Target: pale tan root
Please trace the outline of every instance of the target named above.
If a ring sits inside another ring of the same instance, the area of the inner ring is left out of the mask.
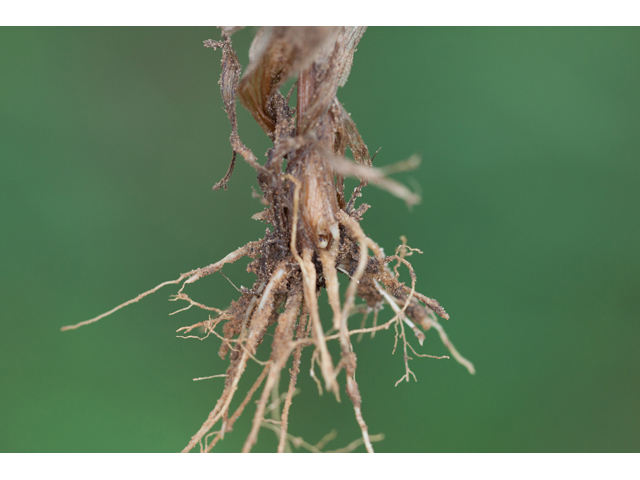
[[[363,333],[374,333],[381,330],[388,330],[390,327],[398,322],[398,318],[397,316],[382,324],[375,327],[370,327],[358,329],[349,330],[349,334],[350,336]],[[304,347],[315,344],[313,340],[306,338],[302,338],[304,339],[297,340],[292,343],[292,347],[296,347],[300,346]],[[340,338],[340,333],[332,335],[326,336],[325,339],[327,341],[335,340]],[[312,371],[313,369],[313,358],[312,356]],[[313,373],[311,376],[314,377]],[[316,356],[318,355],[316,352]]]
[[[300,371],[301,355],[303,346],[298,346],[293,353],[293,363],[290,374],[290,380],[289,385],[285,399],[281,417],[281,427],[280,438],[277,452],[282,454],[285,450],[287,436],[286,435],[288,428],[288,418],[297,381],[297,377]],[[301,339],[305,334],[305,324],[308,323],[308,314],[303,313],[300,317],[297,330],[296,337]]]
[[[335,267],[335,256],[325,250],[320,251],[320,258],[326,285],[326,289],[328,296],[328,300],[334,314],[333,319],[333,328],[336,330],[340,330],[342,321],[342,314],[340,306],[339,291],[339,284]]]
[[[361,329],[365,328],[367,317],[368,319],[368,314],[370,313],[370,309],[366,308],[363,314],[360,326],[360,330]],[[364,333],[359,333],[357,339],[355,340],[359,343],[360,343],[364,335]]]
[[[242,453],[249,453],[252,447],[257,441],[260,427],[265,420],[264,415],[269,398],[274,390],[280,379],[280,370],[273,362],[270,367],[270,370],[260,398],[257,403],[257,407],[254,416],[251,430],[242,448]]]
[[[303,284],[304,300],[309,312],[315,340],[320,353],[321,360],[320,365],[327,390],[332,391],[339,398],[338,386],[334,379],[334,372],[333,363],[324,338],[324,333],[319,315],[316,292],[316,271],[312,259],[312,254],[311,250],[304,250],[302,259],[297,250],[296,239],[297,241],[297,225],[298,221],[300,192],[301,185],[298,179],[288,174],[284,176],[295,184],[294,193],[294,197],[292,231],[290,249],[293,255],[300,267],[303,279]]]
[[[293,295],[288,298],[284,312],[279,317],[273,342],[271,364],[269,373],[260,399],[257,406],[253,421],[252,428],[249,435],[246,440],[242,450],[245,453],[249,452],[257,440],[259,430],[263,420],[265,410],[269,396],[279,382],[280,377],[280,373],[286,362],[289,356],[289,352],[288,345],[292,339],[294,326],[298,316],[302,300],[301,295]]]
[[[368,243],[366,237],[359,224],[352,218],[342,211],[338,211],[338,218],[341,223],[346,228],[349,233],[355,237],[359,244],[360,248],[358,265],[349,285],[346,292],[342,315],[342,323],[346,328],[346,323],[348,315],[354,304],[358,285],[365,271],[367,262]]]
[[[232,151],[232,158],[230,164],[226,173],[224,177],[211,188],[215,191],[222,188],[227,191],[227,184],[230,179],[232,174],[234,170],[236,159],[236,151]]]
[[[249,358],[258,364],[264,366],[269,362],[267,361],[262,361],[255,357],[242,343],[245,337],[244,332],[237,339],[229,340],[215,331],[215,328],[220,321],[224,318],[222,316],[215,319],[208,318],[210,319],[204,322],[200,322],[187,327],[182,327],[177,330],[177,332],[185,331],[188,332],[198,327],[203,326],[205,329],[206,335],[202,337],[195,335],[178,335],[177,338],[188,339],[196,339],[201,341],[206,339],[212,334],[218,338],[229,347],[230,350],[234,348],[234,344],[236,344],[248,354]]]
[[[435,328],[438,332],[442,342],[447,348],[455,359],[468,370],[470,374],[475,374],[476,372],[474,365],[468,360],[460,354],[452,343],[449,339],[441,324],[434,319],[425,319],[422,324],[423,328],[427,329],[431,327]]]
[[[134,298],[119,305],[107,312],[88,320],[80,322],[76,324],[62,327],[61,331],[73,330],[89,324],[94,323],[106,317],[127,306],[137,302],[149,295],[168,285],[181,283],[187,277],[178,293],[179,296],[187,283],[192,283],[203,277],[216,272],[222,268],[222,266],[228,263],[232,263],[251,252],[253,247],[259,242],[250,242],[250,243],[230,253],[220,261],[206,267],[193,270],[182,274],[175,280],[164,282],[149,290],[140,294]]]
[[[325,158],[335,172],[341,175],[354,177],[371,182],[386,190],[392,194],[405,201],[409,206],[417,204],[421,201],[420,196],[412,192],[405,186],[400,183],[388,178],[382,170],[362,164],[355,163],[343,157],[329,154],[325,154]],[[415,159],[411,162],[415,163]]]
[[[414,154],[407,159],[402,161],[397,162],[383,167],[379,167],[379,170],[382,174],[387,176],[395,173],[411,171],[415,170],[419,167],[421,163],[421,159],[419,155]]]
[[[192,307],[195,306],[203,310],[209,311],[213,311],[219,314],[223,314],[225,312],[222,310],[214,307],[210,307],[203,304],[195,301],[190,298],[186,293],[181,292],[172,297],[169,301],[176,301],[181,300],[189,302],[188,306],[175,311],[168,315],[174,315],[181,312],[188,310]]]
[[[284,438],[289,441],[297,448],[302,447],[313,453],[322,453],[322,451],[314,446],[310,444],[300,437],[296,437],[284,431]],[[272,430],[278,434],[283,436],[283,433],[280,425],[276,425],[270,422],[264,421],[262,427]]]
[[[414,372],[410,370],[408,361],[411,359],[408,355],[407,346],[408,342],[406,338],[406,334],[404,330],[404,322],[399,322],[401,330],[401,336],[403,340],[403,353],[404,353],[403,357],[405,364],[405,375],[396,382],[395,387],[404,380],[408,382],[410,381],[410,374],[414,379],[417,383],[417,378]]]
[[[213,320],[209,315],[209,319],[189,326],[180,327],[180,328],[176,330],[177,333],[181,332],[188,333],[195,329],[199,327],[203,327],[207,332],[213,331],[213,330],[222,319],[222,317],[218,317]]]
[[[430,319],[425,319],[421,322],[421,326],[426,330],[432,327],[436,329],[438,332],[442,342],[450,352],[452,356],[472,374],[475,374],[475,369],[472,363],[461,355],[449,339],[441,324],[435,320],[435,317]],[[395,311],[401,311],[394,298],[378,286],[380,292]],[[430,357],[433,358],[449,358],[447,357]]]
[[[183,274],[176,280],[164,282],[160,284],[152,289],[140,294],[136,297],[119,305],[111,310],[88,320],[80,322],[74,325],[65,326],[61,328],[61,331],[73,330],[89,324],[94,323],[106,317],[127,306],[137,302],[143,298],[155,292],[166,285],[174,284],[178,284],[186,277],[193,272],[188,272]]]
[[[408,347],[410,348],[415,355],[422,358],[441,359],[449,359],[450,357],[446,355],[438,356],[434,355],[424,354],[417,353],[411,344],[407,342]]]
[[[270,361],[262,361],[255,357],[244,344],[243,346],[242,340],[244,337],[240,337],[236,340],[231,341],[221,335],[212,329],[209,333],[211,333],[218,337],[220,340],[228,345],[231,350],[234,346],[234,343],[238,345],[248,356],[252,360],[256,363],[263,366],[267,365]],[[181,338],[195,338],[193,337],[178,337]],[[194,337],[200,340],[203,338],[198,337]]]
[[[405,365],[405,374],[401,379],[396,382],[395,386],[397,386],[401,381],[406,379],[408,383],[410,379],[410,374],[417,381],[415,374],[410,370],[408,362],[410,358],[407,351],[407,345],[408,343],[404,329],[404,324],[407,319],[405,311],[410,301],[409,297],[401,310],[394,298],[383,289],[375,282],[376,287],[381,295],[382,295],[392,308],[396,314],[392,320],[396,321],[396,334],[394,346],[394,352],[395,352],[398,336],[398,325],[399,323],[401,332],[400,336],[403,341],[403,348],[404,354],[403,358]],[[422,334],[422,339],[424,339],[424,333],[418,332]]]
[[[374,310],[373,326],[372,324],[371,338],[373,339],[375,336],[376,329],[377,325],[378,316],[380,309],[376,308]]]
[[[410,303],[411,296],[408,297],[401,309],[397,304],[394,297],[392,296],[382,288],[380,286],[376,280],[374,282],[379,292],[391,306],[396,315],[390,320],[386,322],[384,326],[390,325],[394,323],[406,323],[410,325],[421,345],[425,338],[424,333],[419,331],[411,321],[406,317],[405,313],[406,309]]]
[[[212,375],[210,376],[193,378],[192,380],[195,381],[199,381],[208,379],[219,378],[224,378],[228,376],[225,374],[218,374],[216,375]]]
[[[323,395],[323,391],[322,384],[315,373],[315,365],[317,357],[320,355],[319,351],[316,347],[313,351],[311,358],[310,375],[316,384],[318,389],[318,393],[321,397]],[[296,343],[303,346],[307,345],[311,345],[315,342],[311,339],[305,339]]]
[[[353,355],[345,316],[343,318],[343,312],[340,305],[339,290],[339,285],[337,275],[337,271],[334,264],[335,257],[328,252],[323,251],[320,256],[330,305],[333,311],[334,317],[334,328],[339,329],[338,337],[341,345],[342,357],[340,364],[336,367],[334,374],[336,381],[341,367],[350,355]]]
[[[326,453],[349,453],[353,451],[363,443],[363,439],[356,439],[345,447],[335,450]],[[385,439],[384,434],[376,434],[369,437],[371,443],[379,442]]]
[[[279,390],[280,382],[280,376],[271,391],[271,401],[268,407],[265,412],[269,412],[271,417],[270,420],[275,423],[281,424],[280,409],[280,405],[284,399],[285,394],[281,395]],[[277,433],[276,436],[279,442],[280,437]]]
[[[243,401],[226,423],[225,428],[221,429],[217,434],[213,441],[205,447],[205,452],[210,452],[214,447],[216,443],[224,437],[224,432],[232,430],[234,423],[240,416],[251,399],[266,377],[269,371],[269,364],[263,370],[247,393]]]
[[[322,453],[324,452],[320,449],[336,437],[335,431],[333,431],[323,437],[318,444],[313,445],[303,439],[303,438],[294,436],[286,432],[286,438],[297,448],[301,447],[313,453]],[[348,446],[326,453],[347,453],[351,452],[364,443],[364,439],[360,438],[352,442]],[[261,425],[278,433],[279,433],[281,429],[280,426],[267,421],[266,421]],[[377,434],[369,437],[370,443],[382,441],[384,438],[384,434]]]
[[[329,352],[326,343],[324,332],[319,314],[316,293],[316,273],[315,266],[312,260],[312,254],[311,250],[306,250],[303,254],[301,261],[301,267],[303,275],[303,281],[305,298],[305,302],[308,306],[313,330],[314,339],[320,354],[320,367],[325,383],[326,390],[333,392],[338,399],[339,397],[338,385],[335,379],[334,366]]]
[[[336,429],[333,429],[322,438],[319,442],[315,444],[315,447],[320,450],[322,450],[328,443],[336,438],[338,433]]]
[[[257,249],[259,242],[251,242],[230,253],[219,261],[206,267],[199,268],[187,274],[183,274],[182,278],[186,275],[191,274],[189,278],[184,283],[178,293],[181,293],[185,285],[192,283],[202,278],[218,271],[226,264],[234,263],[238,259],[248,255],[255,249]]]
[[[400,264],[404,264],[409,269],[412,285],[408,296],[401,311],[395,313],[401,318],[403,323],[407,324],[413,331],[421,346],[422,346],[426,337],[423,332],[419,330],[415,324],[406,316],[405,312],[411,301],[415,295],[416,275],[412,266],[408,261],[404,259],[404,255],[400,256],[396,255],[388,258],[397,260],[397,264],[394,268],[396,275],[396,280],[399,275],[397,269]],[[403,332],[404,334],[404,326],[402,326]],[[406,244],[406,237],[404,241]]]
[[[342,358],[341,362],[345,368],[347,380],[346,390],[353,404],[357,422],[361,430],[364,443],[368,452],[373,453],[373,447],[369,438],[368,429],[361,412],[361,398],[355,377],[356,363],[356,356],[352,348],[347,322],[348,316],[354,304],[358,284],[366,269],[368,251],[366,237],[357,222],[340,210],[337,217],[350,234],[357,238],[360,248],[358,265],[348,287],[342,311],[341,312],[337,284],[337,272],[333,260],[322,257],[323,267],[329,295],[335,297],[329,301],[334,311],[334,319],[339,317],[339,335],[342,353]]]
[[[280,394],[276,397],[272,392],[272,398],[270,403],[266,406],[265,410],[265,414],[269,413],[273,413],[274,410],[278,410],[280,408],[280,404],[284,402],[287,396],[287,392]],[[278,419],[274,420],[273,418],[264,420],[276,424],[280,425],[281,421],[278,414]],[[300,389],[295,388],[293,394],[293,398],[300,393]]]
[[[444,319],[449,320],[450,316],[448,314],[440,304],[437,300],[428,297],[418,292],[415,292],[414,295],[418,300],[426,305],[429,309],[433,311],[439,316]],[[404,286],[403,290],[405,293],[409,291],[409,287]]]
[[[349,330],[348,332],[350,336],[355,334],[372,333],[372,335],[379,330],[388,330],[393,325],[397,323],[410,303],[412,290],[415,293],[415,275],[412,279],[412,288],[406,287],[410,294],[402,309],[398,308],[394,317],[390,320],[381,325],[376,325],[377,321],[377,315],[380,309],[374,309],[374,326],[372,327]],[[368,238],[366,238],[367,244],[374,252],[381,252],[378,246]],[[302,339],[294,342],[294,346],[301,345],[306,346],[312,343],[309,339]],[[385,290],[381,288],[379,284],[375,281],[376,287],[383,296],[388,296],[393,299]],[[339,333],[334,335],[326,336],[324,340],[328,341],[341,338]],[[420,341],[422,334],[420,331],[417,335]],[[416,326],[409,320],[409,324],[413,328]],[[346,274],[348,272],[342,271]]]
[[[286,278],[286,268],[281,265],[275,271],[264,290],[258,307],[255,312],[253,317],[250,331],[240,360],[236,368],[235,374],[231,384],[226,388],[215,407],[201,427],[182,451],[184,453],[191,451],[200,440],[227,411],[237,388],[240,378],[244,372],[250,351],[254,355],[260,338],[264,335],[267,327],[268,320],[273,310],[273,293]],[[223,399],[225,403],[219,405]]]
[[[347,390],[352,401],[357,422],[361,430],[363,442],[368,453],[374,453],[371,439],[369,435],[367,426],[362,415],[361,408],[361,398],[357,383],[352,376],[347,376]]]

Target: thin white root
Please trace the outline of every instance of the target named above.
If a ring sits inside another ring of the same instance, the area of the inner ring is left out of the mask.
[[[419,330],[415,324],[405,315],[402,317],[404,323],[405,323],[411,328],[419,342],[421,346],[422,346],[426,337],[425,336],[423,332]]]
[[[355,302],[355,296],[357,291],[357,287],[365,271],[367,263],[368,244],[366,236],[357,222],[342,211],[338,211],[338,216],[339,220],[345,227],[349,233],[356,237],[360,248],[358,265],[345,294],[345,299],[342,316],[342,323],[346,326],[348,316]]]
[[[361,439],[357,439],[352,442],[345,447],[335,450],[326,452],[329,453],[349,453],[353,451],[361,445],[364,441],[362,438]],[[379,442],[385,439],[384,434],[377,434],[375,435],[371,435],[369,438],[370,443]]]
[[[203,377],[193,378],[193,381],[198,381],[215,378],[223,378],[228,376],[225,374],[217,374],[219,375],[215,375]]]
[[[368,432],[368,428],[363,418],[361,410],[360,405],[354,402],[354,408],[356,419],[361,430],[363,442],[368,453],[374,453],[371,439]],[[356,382],[348,378],[347,382],[351,381]]]
[[[323,453],[322,448],[330,441],[336,438],[337,434],[336,430],[333,430],[326,435],[315,445],[313,445],[303,439],[304,438],[294,436],[288,433],[285,434],[287,439],[290,441],[295,448],[304,448],[310,452],[315,453]],[[365,442],[364,439],[360,438],[339,449],[331,451],[327,451],[326,453],[348,453],[353,451]],[[268,421],[264,421],[261,426],[270,429],[279,434],[282,428],[278,425]],[[384,439],[384,434],[377,434],[369,437],[369,444],[381,441]]]
[[[65,326],[61,328],[61,331],[73,330],[89,324],[95,323],[103,318],[108,316],[125,307],[134,303],[136,303],[145,297],[157,291],[166,285],[179,284],[184,278],[192,273],[193,271],[181,275],[178,279],[161,283],[152,289],[140,294],[134,298],[121,304],[107,312],[88,320],[80,322],[74,325]]]
[[[315,366],[316,360],[319,355],[319,351],[316,347],[313,352],[311,357],[310,376],[316,384],[318,391],[319,396],[323,396],[323,391],[322,384],[315,373]],[[305,343],[309,343],[306,340]]]
[[[405,311],[409,304],[411,297],[412,296],[408,297],[402,309],[398,305],[395,299],[379,285],[377,281],[374,281],[376,287],[379,293],[384,297],[387,302],[392,308],[396,314],[387,324],[390,324],[399,320],[406,318]]]
[[[164,282],[149,290],[140,294],[134,298],[117,306],[109,311],[93,318],[76,324],[62,327],[61,331],[73,330],[89,324],[94,323],[106,317],[127,306],[137,302],[149,295],[168,285],[181,283],[187,277],[179,291],[176,297],[182,299],[181,294],[186,284],[193,283],[199,279],[216,272],[221,269],[223,265],[234,262],[240,258],[250,253],[257,242],[250,242],[250,243],[230,253],[220,261],[203,268],[201,268],[181,274],[178,279]],[[191,303],[202,308],[218,311],[207,306],[206,307],[196,302]]]
[[[406,334],[404,328],[404,322],[399,322],[400,327],[401,331],[401,336],[403,340],[403,348],[404,356],[403,356],[405,364],[405,375],[401,379],[396,382],[395,387],[404,380],[408,382],[410,381],[410,376],[412,376],[417,383],[417,378],[415,374],[409,367],[409,360],[411,359],[408,355],[407,348],[408,342],[406,338]]]
[[[449,357],[439,357],[421,354],[417,354],[411,345],[407,341],[405,336],[403,323],[407,323],[414,331],[420,340],[421,337],[416,333],[417,327],[405,316],[404,309],[400,309],[395,299],[376,283],[376,286],[379,292],[396,313],[396,316],[391,320],[396,322],[396,329],[399,322],[402,332],[401,334],[404,344],[405,375],[396,383],[396,386],[403,380],[409,381],[409,376],[412,375],[417,382],[417,379],[414,373],[409,369],[408,362],[409,359],[407,351],[407,346],[417,355],[421,357],[425,356],[431,358],[436,358],[440,359]],[[429,324],[422,323],[423,328],[427,329],[432,326],[437,329],[440,334],[441,340],[457,361],[467,368],[471,374],[475,374],[475,369],[471,363],[459,354],[453,345],[449,340],[440,324],[431,319],[428,319]],[[409,304],[407,300],[405,307]],[[397,321],[401,318],[402,322]],[[424,333],[421,338],[424,339]]]
[[[322,450],[328,443],[336,438],[338,433],[336,429],[332,429],[329,433],[324,436],[319,442],[315,444],[315,447],[320,450]],[[362,439],[358,439],[359,442]]]
[[[322,451],[316,447],[314,445],[310,444],[300,437],[295,437],[289,433],[285,433],[284,437],[288,440],[297,448],[303,447],[310,452],[315,453],[322,453]],[[280,426],[267,421],[263,421],[262,426],[274,431],[278,434],[282,435],[282,430]]]
[[[442,342],[447,348],[455,359],[468,370],[471,375],[475,374],[476,372],[474,365],[468,360],[459,353],[455,347],[451,342],[448,337],[441,324],[434,320],[430,319],[426,319],[423,324],[423,328],[428,328],[427,326],[435,328],[438,332]]]

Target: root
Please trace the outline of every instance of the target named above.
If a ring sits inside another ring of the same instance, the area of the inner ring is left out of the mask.
[[[445,345],[457,362],[464,366],[468,370],[470,374],[474,375],[476,372],[474,365],[468,360],[462,356],[451,342],[448,337],[441,324],[435,320],[435,317],[430,319],[426,319],[423,323],[423,328],[428,329],[426,328],[432,327],[437,330],[443,344]]]
[[[268,364],[261,373],[247,393],[243,401],[233,414],[227,421],[224,427],[217,434],[212,443],[206,446],[204,452],[210,452],[218,441],[224,437],[225,431],[231,431],[235,422],[240,416],[251,399],[264,380],[269,370]]]
[[[390,193],[406,202],[408,206],[416,205],[421,201],[420,196],[412,192],[404,185],[388,178],[382,170],[352,162],[343,157],[339,157],[334,155],[327,155],[328,162],[336,173],[345,176],[350,176],[369,181],[388,191]],[[410,159],[412,164],[419,164],[419,158],[415,156]]]
[[[280,315],[273,344],[271,364],[269,374],[255,413],[253,423],[252,429],[243,447],[243,452],[249,452],[257,440],[259,428],[262,423],[267,402],[269,396],[279,381],[280,377],[280,373],[289,356],[288,345],[292,339],[294,324],[297,319],[301,303],[301,295],[295,295],[288,298],[284,314]]]
[[[472,374],[475,374],[475,369],[472,363],[460,355],[448,338],[442,326],[433,318],[427,318],[422,321],[422,327],[426,330],[432,327],[436,328],[440,336],[442,342],[449,350],[454,358]],[[404,316],[404,312],[399,307],[395,299],[381,288],[378,286],[379,291],[384,297],[395,312],[397,316],[389,322],[396,321],[396,317]],[[406,379],[408,382],[409,367],[408,369],[408,362],[406,368],[407,368]],[[403,330],[403,337],[406,346],[406,338]],[[408,360],[405,349],[405,362]],[[433,358],[449,358],[447,357],[430,357]],[[406,378],[404,377],[401,380]]]
[[[227,172],[223,178],[211,188],[215,191],[222,188],[227,191],[227,184],[230,179],[232,174],[234,170],[236,158],[236,153],[237,152],[233,151],[232,158]]]
[[[290,380],[284,403],[284,405],[281,417],[281,427],[280,436],[277,453],[283,453],[285,450],[286,436],[288,428],[288,418],[297,381],[297,377],[300,371],[301,356],[302,350],[302,346],[298,346],[295,350],[293,356],[293,363],[290,374]],[[296,337],[298,339],[302,338],[305,334],[305,325],[308,320],[308,314],[301,315],[297,330]]]
[[[330,297],[330,303],[334,311],[334,326],[338,323],[340,341],[342,353],[342,361],[346,370],[347,382],[346,390],[353,404],[357,422],[361,429],[363,441],[368,452],[373,453],[373,449],[368,433],[368,429],[361,412],[361,398],[355,377],[356,363],[356,357],[351,344],[347,321],[350,312],[354,304],[358,285],[364,274],[367,263],[367,240],[360,226],[344,212],[340,211],[338,217],[342,224],[348,232],[356,237],[359,245],[359,254],[357,268],[348,286],[342,311],[340,311],[340,304],[338,295],[337,272],[332,258],[322,257],[324,271],[327,284],[327,291]]]
[[[347,230],[351,234],[356,237],[359,245],[359,257],[356,271],[349,285],[346,293],[342,316],[345,326],[348,314],[355,302],[355,297],[358,285],[364,274],[367,262],[367,246],[373,244],[366,237],[359,224],[345,213],[340,210],[338,217],[342,224]]]
[[[403,341],[403,348],[404,354],[403,358],[405,363],[405,375],[398,380],[394,386],[396,386],[404,380],[408,382],[410,381],[410,374],[414,379],[417,383],[417,378],[414,372],[410,370],[408,361],[411,359],[408,355],[407,348],[408,343],[404,329],[404,322],[399,322],[400,327],[401,331],[401,337]]]
[[[152,289],[140,294],[136,297],[117,306],[109,311],[88,320],[80,322],[74,325],[63,326],[60,331],[67,331],[76,329],[96,322],[106,317],[127,306],[137,302],[165,286],[173,284],[178,284],[195,271],[182,274],[177,280],[164,282],[160,284]]]
[[[187,310],[194,306],[195,306],[203,310],[212,311],[222,315],[225,311],[218,309],[214,307],[209,307],[205,305],[198,302],[192,300],[188,295],[183,292],[180,292],[174,296],[169,300],[172,301],[183,300],[189,302],[188,306],[173,312],[168,315],[173,315]]]
[[[193,381],[198,381],[215,378],[223,378],[227,376],[226,374],[217,374],[219,375],[215,375],[203,377],[193,378]]]
[[[361,409],[361,404],[362,402],[357,383],[353,375],[347,375],[347,391],[352,401],[357,422],[361,430],[362,435],[362,439],[368,453],[374,453],[371,439],[368,432],[368,428],[364,420]]]
[[[243,257],[248,255],[252,255],[259,249],[260,242],[251,242],[230,253],[221,260],[206,267],[200,268],[182,275],[181,279],[188,275],[189,277],[184,283],[178,293],[179,295],[186,285],[193,283],[202,278],[218,271],[226,264],[234,263],[234,262]],[[180,282],[172,282],[176,284]]]
[[[193,283],[201,278],[216,272],[222,268],[225,264],[234,262],[240,258],[249,254],[254,250],[259,242],[252,242],[244,246],[229,254],[220,261],[206,267],[190,271],[182,274],[175,280],[164,282],[149,290],[140,294],[134,298],[119,305],[109,311],[91,319],[73,325],[61,327],[61,331],[73,330],[96,322],[110,315],[127,306],[137,302],[165,286],[179,284],[184,280],[184,282],[178,293],[177,297],[180,297],[186,284]]]
[[[364,443],[364,439],[357,439],[352,442],[345,447],[335,450],[326,453],[348,453],[352,452],[357,448]],[[372,443],[383,441],[385,437],[383,433],[369,436],[369,442]]]
[[[293,255],[298,263],[302,273],[305,303],[308,307],[314,334],[320,354],[321,360],[320,367],[326,383],[327,390],[333,391],[337,399],[339,396],[337,385],[334,381],[334,370],[332,360],[327,348],[321,323],[318,310],[316,291],[316,283],[317,273],[314,265],[312,261],[312,252],[309,250],[304,251],[302,259],[298,253],[296,243],[297,239],[297,228],[299,212],[300,194],[301,185],[299,181],[292,176],[288,175],[284,177],[294,182],[293,221],[290,248]]]
[[[286,269],[283,265],[276,269],[271,279],[265,288],[261,301],[252,318],[252,325],[241,356],[240,360],[235,368],[235,374],[231,383],[227,385],[218,403],[209,415],[207,419],[182,452],[185,453],[193,449],[200,440],[227,411],[235,393],[240,379],[246,367],[246,363],[250,353],[254,354],[258,344],[267,328],[267,323],[273,309],[273,294],[275,290],[285,278]],[[232,364],[231,369],[235,366]]]
[[[300,265],[302,270],[305,299],[305,303],[309,304],[309,309],[315,342],[320,353],[320,366],[323,377],[325,381],[325,386],[328,391],[332,391],[338,400],[339,398],[338,384],[335,381],[335,374],[332,360],[326,344],[325,336],[319,314],[316,293],[316,281],[317,273],[311,257],[312,252],[308,250],[304,252]]]
[[[322,448],[329,442],[337,437],[337,432],[333,430],[323,437],[317,444],[313,445],[303,439],[303,438],[294,436],[288,433],[284,436],[297,448],[304,448],[310,452],[315,453],[323,453]],[[339,449],[331,451],[327,451],[326,453],[348,453],[352,452],[365,442],[364,439],[360,438]],[[266,421],[262,423],[262,427],[272,430],[277,433],[281,434],[280,426]],[[369,437],[370,443],[378,442],[384,440],[384,434],[377,434]]]

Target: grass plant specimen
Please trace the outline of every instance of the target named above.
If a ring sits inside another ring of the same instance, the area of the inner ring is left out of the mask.
[[[257,32],[249,53],[249,64],[244,74],[230,40],[237,27],[221,27],[221,41],[205,40],[205,46],[222,52],[221,94],[231,125],[232,160],[226,176],[212,188],[226,190],[238,155],[256,170],[264,210],[251,217],[269,224],[264,237],[238,248],[216,263],[180,275],[90,320],[62,329],[68,330],[92,323],[170,284],[181,285],[173,300],[181,300],[208,313],[208,319],[178,330],[183,336],[196,332],[221,339],[219,356],[229,359],[224,390],[206,419],[182,451],[186,452],[199,445],[201,451],[211,451],[232,427],[257,393],[258,397],[252,425],[242,451],[250,452],[262,427],[275,430],[279,437],[278,452],[289,451],[292,443],[313,451],[321,449],[288,434],[288,420],[304,349],[311,350],[311,373],[321,392],[324,388],[339,400],[343,388],[353,405],[355,417],[362,433],[361,441],[370,453],[377,437],[371,436],[363,415],[362,400],[356,380],[357,359],[351,337],[394,328],[396,346],[403,350],[405,370],[400,382],[414,375],[409,366],[410,355],[432,357],[417,352],[408,340],[412,333],[422,346],[426,330],[435,329],[453,357],[474,374],[473,365],[456,351],[437,318],[450,318],[437,301],[416,291],[416,274],[407,258],[420,250],[408,247],[405,240],[389,257],[362,229],[359,223],[370,205],[357,203],[364,187],[373,182],[411,205],[419,203],[419,197],[387,174],[416,167],[420,162],[416,156],[385,169],[375,169],[368,150],[348,112],[337,99],[337,89],[347,81],[356,47],[366,29],[362,27],[264,27]],[[189,297],[184,288],[244,257],[252,258],[246,269],[257,277],[251,289],[242,287],[240,297],[225,310],[205,305]],[[239,137],[236,114],[237,97],[273,142],[263,165]],[[233,411],[230,406],[238,397],[238,385],[250,361],[258,362],[263,370]],[[324,291],[332,311],[332,321],[322,322],[317,304]],[[270,358],[265,362],[256,359],[257,348],[271,337]],[[347,200],[344,182],[347,175],[361,180]],[[289,382],[282,398],[279,391],[281,377],[290,361]],[[379,325],[378,313],[386,303],[395,315]],[[333,358],[326,344],[335,340],[339,344],[340,358]],[[401,267],[408,269],[412,285],[407,285],[399,280]],[[291,78],[297,79],[286,97],[279,89]],[[362,317],[357,329],[348,323],[355,313]],[[264,418],[269,410],[277,409],[277,420]],[[340,292],[339,278],[348,284],[343,296]],[[291,107],[292,92],[296,91],[296,107]],[[354,161],[344,157],[348,148]],[[321,375],[314,374],[316,363]]]

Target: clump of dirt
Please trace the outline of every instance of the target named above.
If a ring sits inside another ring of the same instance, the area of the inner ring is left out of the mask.
[[[183,451],[189,451],[199,444],[201,451],[210,451],[232,427],[263,383],[251,428],[242,451],[250,451],[262,426],[276,431],[279,436],[278,452],[288,451],[291,443],[317,452],[322,445],[311,445],[288,433],[288,418],[300,369],[302,350],[312,349],[312,365],[318,364],[323,379],[313,378],[339,399],[341,389],[339,374],[345,371],[345,390],[352,403],[366,450],[373,453],[372,442],[381,437],[370,436],[362,411],[362,400],[355,377],[357,358],[350,337],[394,328],[404,353],[405,373],[399,381],[410,380],[409,352],[421,357],[408,342],[407,327],[422,345],[426,331],[434,327],[452,355],[473,374],[473,365],[456,351],[436,317],[450,318],[437,301],[415,291],[416,275],[407,257],[420,250],[408,247],[404,238],[394,255],[386,256],[381,248],[363,232],[359,224],[369,205],[355,205],[368,181],[388,190],[411,205],[419,202],[419,197],[404,186],[388,178],[385,171],[372,167],[372,159],[351,117],[336,97],[337,89],[347,81],[356,47],[366,28],[362,27],[264,27],[257,32],[249,53],[250,61],[244,76],[230,39],[236,27],[222,27],[221,41],[205,40],[205,47],[222,50],[221,92],[232,129],[230,140],[233,152],[228,172],[213,189],[226,189],[238,154],[256,170],[265,210],[252,217],[270,225],[263,239],[242,246],[214,264],[182,274],[178,279],[163,283],[104,314],[63,330],[71,329],[94,322],[170,284],[182,284],[175,298],[212,313],[207,320],[178,330],[185,335],[198,328],[221,339],[220,356],[229,359],[224,390],[210,414]],[[257,277],[251,289],[242,288],[240,297],[225,311],[191,300],[184,287],[243,257],[252,259],[247,269]],[[237,97],[273,142],[263,165],[239,137],[236,112]],[[233,414],[230,408],[249,360],[260,363],[264,368]],[[318,298],[325,289],[333,314],[331,328],[326,332],[318,311]],[[270,360],[261,363],[254,355],[274,324]],[[278,389],[281,373],[292,357],[288,387],[280,407]],[[387,322],[377,325],[378,312],[386,302],[396,314]],[[344,184],[346,175],[361,180],[347,201]],[[361,328],[349,328],[348,319],[355,312],[363,313]],[[326,344],[333,340],[340,342],[340,358],[332,358]],[[396,165],[395,170],[415,168],[420,161],[414,157]],[[410,287],[399,280],[398,268],[407,267],[411,280]],[[285,81],[298,77],[287,97],[279,91]],[[275,397],[279,420],[265,419],[268,408],[272,408]],[[340,296],[339,274],[349,281],[344,298]],[[297,107],[289,106],[293,90],[297,91]],[[373,325],[365,328],[365,319],[373,313]],[[346,149],[351,151],[354,161],[345,158]],[[356,297],[365,302],[356,306]]]

